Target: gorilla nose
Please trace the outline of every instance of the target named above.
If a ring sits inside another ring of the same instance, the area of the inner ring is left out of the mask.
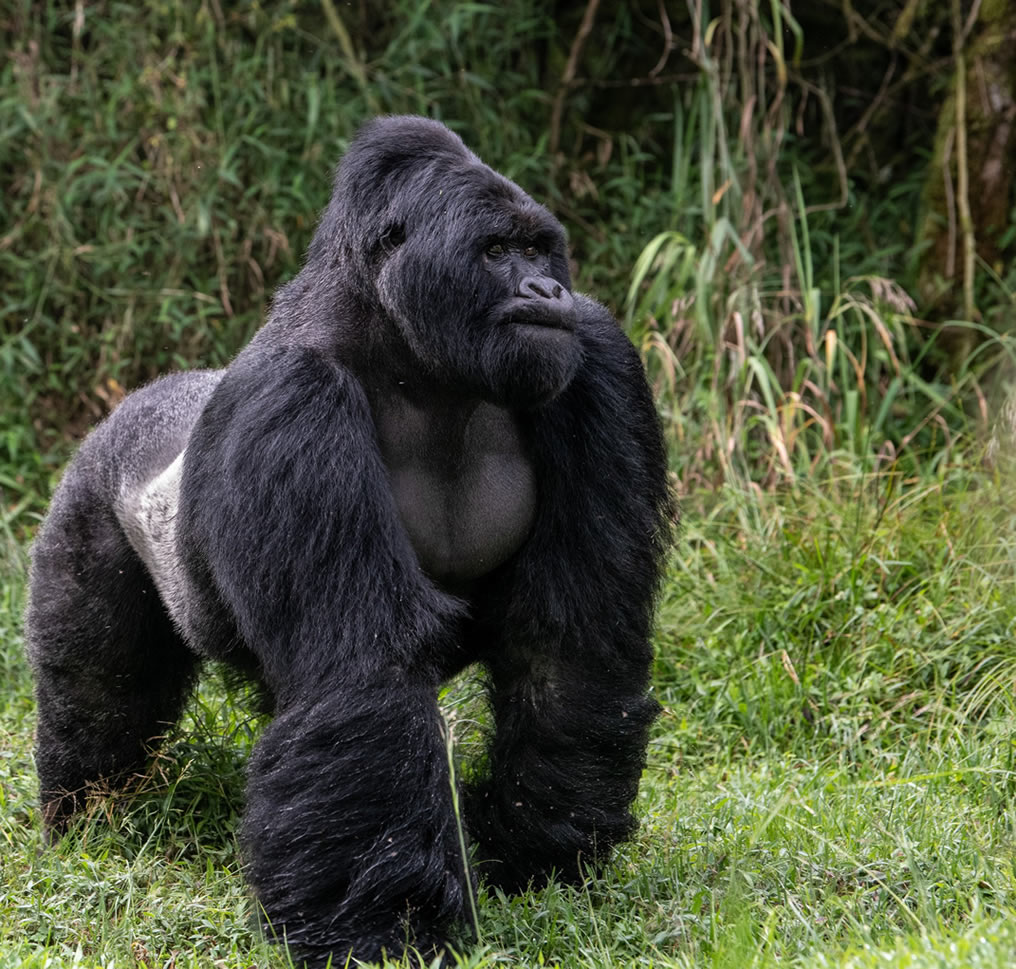
[[[567,292],[562,285],[550,278],[529,276],[522,279],[517,288],[517,295],[521,297],[548,300],[562,300]]]

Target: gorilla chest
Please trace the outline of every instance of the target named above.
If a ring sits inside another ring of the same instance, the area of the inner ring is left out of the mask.
[[[533,467],[525,451],[515,418],[507,410],[482,402],[469,405],[417,405],[393,395],[374,408],[381,450],[397,511],[423,570],[439,584],[454,586],[482,576],[507,560],[526,540],[535,516],[536,492]]]

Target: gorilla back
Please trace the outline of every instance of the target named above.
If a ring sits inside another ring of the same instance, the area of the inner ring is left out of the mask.
[[[276,712],[251,756],[242,836],[250,880],[272,929],[309,965],[444,947],[460,926],[475,864],[481,877],[510,892],[555,876],[576,881],[636,827],[631,811],[657,706],[650,694],[650,623],[671,517],[659,425],[638,356],[609,313],[571,288],[563,229],[548,211],[479,160],[444,126],[421,118],[389,117],[365,125],[345,155],[302,271],[278,293],[267,323],[226,370],[172,375],[130,395],[84,443],[61,483],[34,548],[26,633],[38,699],[37,762],[45,827],[55,837],[81,805],[89,787],[142,770],[150,745],[178,716],[202,657],[234,663],[266,685]],[[462,793],[473,860],[461,857],[437,696],[441,681],[472,662],[485,667],[494,726],[484,767]]]

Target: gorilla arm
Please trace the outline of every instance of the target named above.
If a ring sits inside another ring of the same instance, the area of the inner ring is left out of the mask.
[[[425,580],[397,523],[363,392],[349,374],[314,350],[277,348],[265,339],[238,356],[206,408],[188,446],[181,495],[180,545],[189,570],[218,602],[205,604],[208,614],[220,613],[218,649],[227,656],[229,628],[256,657],[279,711],[252,754],[244,835],[252,883],[272,926],[302,958],[323,966],[330,952],[341,966],[351,948],[359,959],[377,959],[382,949],[402,951],[408,927],[418,946],[439,945],[465,904],[464,868],[455,831],[433,663],[452,641],[461,606]]]
[[[636,825],[631,810],[645,758],[648,730],[659,708],[648,692],[652,652],[647,638],[673,512],[666,479],[665,453],[653,402],[635,349],[608,313],[590,299],[576,296],[580,317],[577,329],[583,340],[583,364],[567,389],[547,407],[533,413],[529,431],[538,475],[539,509],[531,539],[515,560],[490,578],[474,634],[489,670],[496,731],[489,751],[489,775],[470,790],[467,800],[471,831],[479,846],[483,875],[506,890],[518,890],[552,872],[571,880],[582,878],[582,861],[603,863],[613,845],[631,835]]]

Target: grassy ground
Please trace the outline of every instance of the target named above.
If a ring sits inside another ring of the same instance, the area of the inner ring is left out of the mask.
[[[665,709],[655,733],[640,801],[643,828],[600,881],[579,889],[556,887],[510,899],[480,893],[480,941],[463,965],[724,967],[1011,966],[1016,960],[1016,721],[1012,643],[1016,622],[1016,493],[1007,478],[958,473],[904,488],[888,479],[849,479],[778,496],[731,489],[685,506],[686,526],[662,599],[658,638],[657,690]],[[243,701],[211,676],[138,794],[96,802],[91,819],[53,850],[41,847],[32,771],[30,683],[20,649],[21,551],[12,546],[0,612],[0,661],[7,687],[0,702],[0,966],[284,966],[283,954],[258,940],[234,842],[245,758],[258,729]],[[466,679],[446,699],[462,757],[474,753],[478,686]]]

